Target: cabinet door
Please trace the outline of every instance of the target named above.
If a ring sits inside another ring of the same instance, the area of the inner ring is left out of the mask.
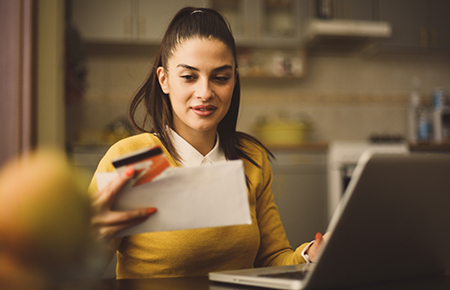
[[[248,0],[209,0],[210,7],[220,12],[229,24],[231,28],[234,37],[237,43],[245,42],[247,40],[251,37],[252,32],[251,28],[252,20],[248,15],[249,14],[248,9]]]
[[[273,190],[275,202],[279,209],[280,217],[286,231],[287,236],[292,246],[297,247],[302,243],[312,240],[318,231],[325,232],[328,221],[327,214],[327,188],[326,153],[298,153],[279,151],[274,151],[276,159],[273,161],[272,166],[274,177],[273,186]]]
[[[299,0],[284,0],[280,1],[268,0],[262,0],[251,3],[255,8],[248,11],[253,11],[255,20],[254,25],[254,37],[257,42],[276,43],[281,44],[280,41],[299,41],[299,31],[300,27],[299,10]]]
[[[238,45],[269,45],[281,47],[287,45],[298,44],[300,39],[299,34],[300,27],[299,12],[300,0],[235,0],[231,1],[227,0],[210,0],[211,7],[221,12],[230,24],[233,34]]]
[[[326,209],[326,175],[322,173],[318,174],[312,173],[281,172],[277,171],[274,175],[274,189],[275,202],[279,209],[280,217],[286,232],[289,241],[292,247],[297,247],[301,244],[312,240],[317,232],[324,232],[327,226]]]
[[[83,37],[88,41],[92,40],[99,41],[123,41],[132,38],[132,27],[131,2],[126,0],[74,0],[72,6],[72,17],[73,21],[78,27]]]
[[[435,48],[442,49],[450,49],[450,0],[429,0],[430,10],[429,24],[430,42],[430,46],[433,50]]]
[[[166,0],[162,1],[148,0],[138,0],[138,12],[137,18],[138,26],[138,40],[146,42],[160,42],[170,22],[175,14],[182,8],[187,6],[200,7],[208,7],[208,1],[204,0]]]
[[[334,9],[334,18],[340,19],[357,20],[365,20],[369,21],[373,20],[373,0],[335,0]]]
[[[426,48],[428,45],[428,22],[429,8],[428,1],[420,0],[378,0],[379,6],[379,17],[381,21],[386,21],[392,23],[392,37],[382,41],[382,45],[388,47],[399,47],[422,48]]]

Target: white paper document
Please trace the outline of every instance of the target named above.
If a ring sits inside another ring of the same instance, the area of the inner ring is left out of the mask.
[[[133,187],[127,186],[120,192],[113,206],[113,210],[123,211],[140,208],[151,207],[157,207],[157,212],[142,223],[120,232],[117,236],[127,236],[147,232],[165,231],[246,224],[251,224],[251,219],[243,164],[241,160],[235,160],[211,165],[203,165],[198,167],[182,168],[170,168],[165,172],[163,177],[148,183]],[[116,171],[106,173],[97,173],[96,177],[99,190],[103,188],[112,180],[119,175]]]

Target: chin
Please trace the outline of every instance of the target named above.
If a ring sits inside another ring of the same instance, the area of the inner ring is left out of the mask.
[[[217,130],[217,126],[216,124],[214,125],[205,125],[193,126],[192,128],[197,131],[201,132],[205,132],[205,133],[213,131],[215,132]]]

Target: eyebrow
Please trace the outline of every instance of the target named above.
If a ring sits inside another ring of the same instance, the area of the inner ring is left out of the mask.
[[[177,67],[182,67],[187,69],[197,71],[201,71],[197,68],[186,64],[178,64]],[[213,69],[213,71],[220,71],[228,69],[232,70],[232,66],[230,65],[224,65]]]

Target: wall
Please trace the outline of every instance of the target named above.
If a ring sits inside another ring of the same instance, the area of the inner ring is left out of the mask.
[[[44,0],[38,1],[37,58],[37,146],[54,147],[65,150],[65,120],[64,85],[64,29],[65,25],[64,10],[64,0]]]
[[[323,140],[343,140],[366,139],[371,133],[398,133],[406,136],[407,128],[407,116],[408,94],[412,87],[412,78],[417,77],[421,80],[423,93],[430,94],[432,89],[436,86],[450,87],[450,57],[426,55],[389,55],[385,54],[370,58],[366,58],[362,56],[313,56],[309,58],[308,73],[305,79],[295,83],[286,82],[274,83],[260,83],[244,89],[244,102],[241,117],[241,124],[243,128],[250,130],[253,122],[258,115],[279,111],[286,111],[292,114],[304,113],[310,117],[315,125],[314,139]]]
[[[423,54],[380,54],[370,57],[362,55],[322,55],[310,55],[307,60],[308,71],[306,77],[300,80],[242,80],[242,103],[238,129],[252,133],[255,122],[265,115],[275,115],[281,113],[296,116],[308,116],[314,125],[312,140],[364,140],[372,133],[397,133],[407,136],[407,107],[408,93],[412,88],[412,78],[417,77],[421,80],[423,92],[429,95],[435,86],[450,88],[450,56]],[[118,116],[125,114],[129,99],[146,77],[154,50],[147,47],[114,47],[90,46],[88,50],[89,81],[90,86],[83,103],[72,110],[84,115],[83,123],[77,123],[77,127],[101,128]]]

